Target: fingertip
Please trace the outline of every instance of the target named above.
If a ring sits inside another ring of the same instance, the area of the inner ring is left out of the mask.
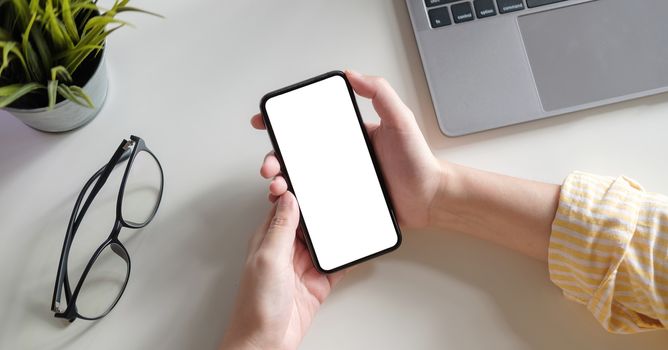
[[[356,93],[363,97],[371,99],[375,110],[382,121],[382,123],[386,123],[390,126],[402,128],[407,119],[413,118],[410,110],[403,102],[387,80],[382,77],[377,76],[357,75],[351,74],[354,78],[350,80],[351,85]]]
[[[346,69],[345,73],[354,91],[361,96],[366,98],[370,98],[374,97],[373,86],[371,83],[371,77],[367,76],[355,71]]]
[[[277,196],[280,196],[284,194],[288,189],[287,183],[283,177],[279,176],[278,176],[274,178],[270,184],[269,189],[271,193]]]
[[[299,225],[299,214],[297,205],[295,200],[291,193],[287,192],[279,197],[273,215],[269,221],[265,237],[259,250],[262,250],[277,261],[283,261],[287,262],[292,257],[295,238],[295,232]]]
[[[262,165],[260,171],[261,176],[267,179],[277,176],[280,172],[280,164],[273,152],[266,155]]]
[[[255,129],[262,130],[266,129],[266,126],[263,119],[261,114],[259,113],[258,113],[251,118],[251,124]]]
[[[358,78],[362,75],[360,73],[352,69],[345,69],[344,72],[347,78],[352,79],[350,78],[354,79]]]
[[[260,169],[260,174],[263,178],[268,179],[272,177],[268,168],[268,166],[266,162],[263,162],[263,163]]]

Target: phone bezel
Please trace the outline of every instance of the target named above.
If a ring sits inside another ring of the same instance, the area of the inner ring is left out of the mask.
[[[356,99],[354,91],[345,74],[341,71],[331,71],[289,86],[268,93],[262,97],[260,104],[260,110],[272,144],[275,153],[280,163],[282,174],[288,185],[288,190],[292,192],[298,200],[298,196],[294,191],[292,184],[275,135],[268,115],[265,107],[268,100],[281,95],[313,84],[329,78],[337,76],[342,77],[345,82],[361,129],[363,134],[367,149],[370,155],[383,195],[397,236],[397,243],[391,247],[334,268],[328,270],[323,268],[320,264],[303,217],[300,211],[300,224],[306,244],[315,267],[320,273],[333,273],[380,256],[395,250],[402,244],[402,236],[400,228],[396,219],[395,212],[387,189],[385,180],[361,116]]]

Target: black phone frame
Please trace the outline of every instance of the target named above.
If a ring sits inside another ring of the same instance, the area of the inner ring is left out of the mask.
[[[282,174],[286,181],[288,186],[288,190],[292,192],[298,200],[298,196],[294,190],[273,129],[265,107],[268,100],[272,98],[336,76],[342,77],[345,82],[369,153],[392,221],[397,235],[397,241],[395,245],[391,247],[353,261],[329,270],[322,268],[313,247],[309,233],[303,217],[300,211],[300,226],[304,235],[305,242],[315,267],[320,273],[333,273],[383,255],[398,249],[402,242],[402,234],[396,218],[395,212],[387,189],[385,180],[374,150],[365,127],[359,110],[354,91],[343,71],[335,70],[317,76],[283,88],[270,92],[263,96],[260,102],[260,108],[263,120],[267,129],[275,154],[279,161]]]

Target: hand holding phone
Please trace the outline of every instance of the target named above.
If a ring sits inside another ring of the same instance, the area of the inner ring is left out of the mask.
[[[401,235],[380,169],[362,122],[351,86],[342,72],[331,72],[268,94],[262,99],[261,106],[264,121],[290,190],[295,194],[301,210],[301,225],[315,266],[322,272],[333,272],[393,250],[400,245]]]

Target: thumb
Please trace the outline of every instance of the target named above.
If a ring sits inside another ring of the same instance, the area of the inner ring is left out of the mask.
[[[371,99],[375,110],[381,119],[382,123],[391,127],[404,128],[414,120],[412,112],[403,102],[392,87],[384,78],[364,75],[351,70],[346,70],[345,73],[354,91],[361,96]]]
[[[275,213],[269,222],[265,237],[259,249],[264,250],[271,255],[281,259],[288,258],[292,252],[294,241],[296,237],[296,231],[299,224],[299,210],[296,199],[292,193],[288,191],[278,198]]]

